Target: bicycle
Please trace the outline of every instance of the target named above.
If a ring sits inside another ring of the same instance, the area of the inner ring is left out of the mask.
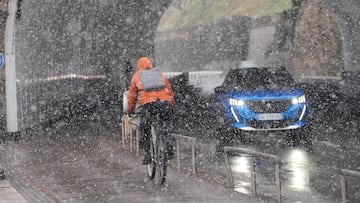
[[[167,169],[168,164],[167,143],[167,138],[165,133],[161,132],[160,127],[161,120],[159,114],[156,114],[155,118],[152,122],[151,127],[150,150],[149,152],[150,152],[151,161],[150,163],[146,165],[146,169],[148,177],[150,180],[154,180],[156,185],[163,185],[166,179]],[[133,114],[128,114],[128,116],[133,118],[141,115],[139,113],[135,113]]]
[[[159,115],[156,115],[156,119],[152,122],[151,129],[150,152],[151,159],[151,163],[147,165],[146,166],[148,176],[150,180],[154,180],[156,185],[161,185],[165,182],[166,178],[168,161],[167,156],[167,149],[166,134],[162,132],[161,131],[159,127],[160,121]]]

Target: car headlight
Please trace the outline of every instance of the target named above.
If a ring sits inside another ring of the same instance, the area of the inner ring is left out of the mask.
[[[301,96],[297,97],[296,97],[292,99],[292,104],[299,104],[307,102],[306,101],[306,99],[304,95]]]
[[[245,103],[245,101],[243,100],[231,98],[229,100],[230,105],[235,106],[243,106]]]

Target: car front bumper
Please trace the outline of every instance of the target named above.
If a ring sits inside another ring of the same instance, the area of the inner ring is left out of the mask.
[[[286,130],[297,129],[307,124],[305,118],[309,113],[309,108],[307,103],[303,104],[289,106],[286,111],[279,113],[256,113],[252,112],[249,108],[243,107],[239,108],[235,107],[230,107],[226,113],[225,119],[227,124],[239,129],[247,131],[267,131],[282,130]]]

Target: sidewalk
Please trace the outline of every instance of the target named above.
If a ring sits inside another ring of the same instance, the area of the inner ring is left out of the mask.
[[[3,154],[5,150],[4,145],[2,144],[0,144],[0,202],[3,203],[15,203],[13,202],[19,203],[23,203],[27,202],[20,193],[16,191],[14,187],[12,187],[10,183],[5,179],[6,180],[2,180],[2,173],[5,166],[4,165],[4,159]]]
[[[27,202],[20,193],[17,192],[10,184],[7,180],[0,180],[0,202],[3,203],[27,203]]]
[[[228,189],[223,186],[188,174],[184,174],[172,169],[168,170],[166,185],[158,187],[148,180],[144,166],[140,163],[141,159],[123,148],[119,138],[115,136],[54,136],[49,139],[44,139],[45,135],[36,135],[36,139],[24,140],[18,143],[10,143],[7,147],[6,158],[15,165],[9,166],[14,170],[9,175],[9,179],[13,186],[18,189],[29,202],[114,202],[125,202],[142,203],[147,202],[152,203],[156,202],[189,203],[199,202],[214,203],[257,203],[262,201],[247,196]],[[13,202],[25,202],[20,200],[9,200]],[[5,202],[0,197],[0,202]]]

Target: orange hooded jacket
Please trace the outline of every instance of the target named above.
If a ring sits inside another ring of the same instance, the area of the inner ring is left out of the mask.
[[[140,70],[153,68],[153,65],[149,57],[141,57],[138,61],[136,71],[132,78],[128,94],[128,111],[130,112],[134,112],[136,104],[136,102],[138,102],[140,106],[141,106],[148,103],[154,102],[158,99],[160,99],[160,101],[167,101],[171,102],[174,107],[175,103],[174,94],[170,84],[163,74],[161,74],[163,80],[165,84],[165,88],[161,90],[148,92],[145,92],[142,84],[140,78]]]

